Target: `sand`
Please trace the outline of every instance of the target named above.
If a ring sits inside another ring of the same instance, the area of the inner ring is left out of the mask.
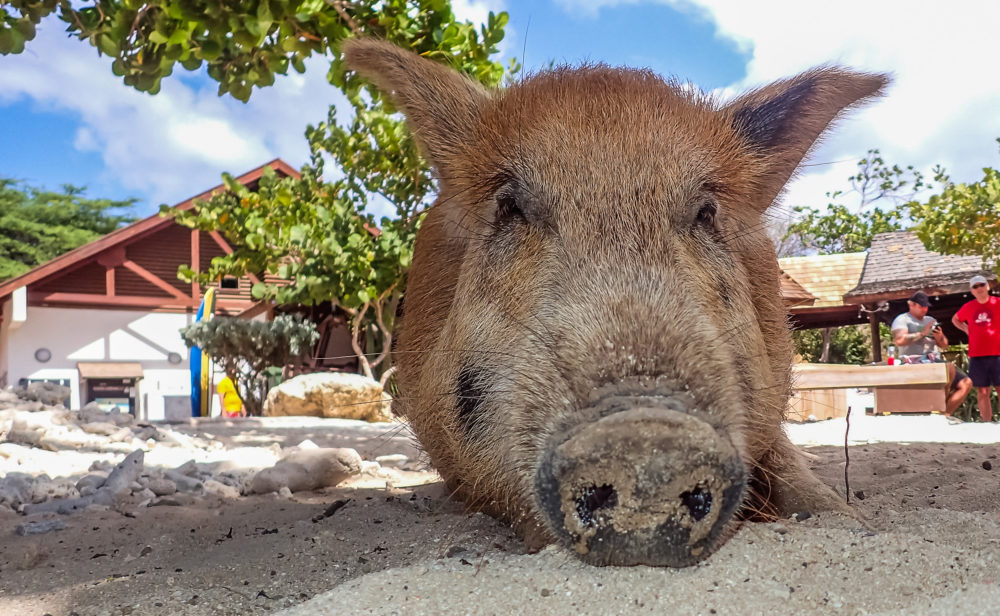
[[[468,514],[448,497],[435,474],[422,467],[403,426],[317,420],[276,422],[252,420],[242,426],[211,421],[184,429],[192,435],[208,435],[224,444],[219,453],[275,441],[288,446],[307,436],[321,446],[353,446],[367,458],[399,452],[412,461],[390,481],[363,476],[334,488],[283,498],[273,495],[207,499],[192,506],[147,508],[130,518],[109,510],[59,517],[69,528],[41,535],[19,536],[12,531],[26,519],[13,513],[0,514],[0,614],[36,615],[203,614],[281,614],[285,616],[351,614],[994,614],[1000,607],[1000,467],[1000,425],[950,425],[941,417],[856,417],[852,420],[849,475],[852,502],[868,522],[823,513],[769,524],[744,524],[736,536],[702,564],[684,569],[596,568],[581,564],[565,551],[552,548],[530,555],[506,527],[481,514]],[[788,426],[794,441],[805,445],[821,478],[844,494],[844,420]],[[328,517],[323,514],[337,501],[347,501]]]

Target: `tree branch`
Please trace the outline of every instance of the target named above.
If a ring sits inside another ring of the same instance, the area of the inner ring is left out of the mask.
[[[348,310],[349,314],[353,313],[351,329],[352,339],[352,348],[358,357],[361,363],[363,371],[368,378],[373,379],[372,366],[360,345],[360,331],[363,318],[369,307],[370,303],[366,302],[360,310]]]
[[[342,0],[326,0],[326,3],[335,9],[338,14],[345,22],[356,36],[362,36],[363,32],[362,31],[352,17],[347,13],[346,8],[351,5],[349,3]]]

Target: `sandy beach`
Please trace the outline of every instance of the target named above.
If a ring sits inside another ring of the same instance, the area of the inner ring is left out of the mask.
[[[702,564],[683,569],[589,567],[556,547],[529,555],[509,529],[482,514],[469,514],[448,498],[436,475],[425,466],[404,424],[364,424],[356,421],[282,418],[230,422],[208,421],[172,428],[197,442],[214,441],[221,445],[147,458],[147,464],[168,466],[187,456],[211,466],[213,458],[233,466],[244,455],[270,447],[289,447],[307,439],[322,447],[354,447],[366,460],[405,455],[403,466],[375,475],[360,475],[336,487],[290,495],[208,496],[177,506],[144,507],[127,513],[94,507],[72,515],[29,516],[64,521],[66,529],[23,537],[15,532],[28,518],[5,508],[0,515],[0,613],[24,615],[235,614],[333,615],[341,614],[990,614],[1000,600],[1000,489],[1000,425],[953,424],[938,416],[852,417],[849,439],[851,502],[867,522],[816,512],[769,524],[744,524],[736,536]],[[823,480],[845,494],[844,419],[787,426],[790,436],[812,456],[812,465]],[[120,460],[121,454],[80,453],[64,456],[6,443],[0,446],[0,471],[80,475],[95,455]]]

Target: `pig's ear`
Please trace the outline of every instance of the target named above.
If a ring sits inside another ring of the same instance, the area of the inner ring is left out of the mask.
[[[808,151],[831,123],[846,110],[880,93],[890,80],[884,75],[860,73],[838,68],[820,67],[741,96],[726,108],[732,113],[733,126],[755,153],[759,154],[764,167],[760,190],[755,201],[765,208],[775,199]]]
[[[427,157],[438,167],[445,166],[456,156],[462,156],[462,145],[475,125],[481,109],[490,96],[482,86],[449,67],[421,57],[387,42],[373,39],[351,39],[343,42],[341,48],[346,66],[360,74],[389,96],[405,115],[408,123]]]

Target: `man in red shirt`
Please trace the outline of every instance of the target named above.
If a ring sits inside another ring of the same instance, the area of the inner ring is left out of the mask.
[[[969,375],[977,391],[979,412],[983,421],[991,421],[992,415],[990,396],[992,386],[1000,392],[1000,298],[991,296],[986,278],[982,276],[974,276],[970,281],[970,286],[974,299],[964,304],[952,318],[952,323],[967,334],[969,339]]]

